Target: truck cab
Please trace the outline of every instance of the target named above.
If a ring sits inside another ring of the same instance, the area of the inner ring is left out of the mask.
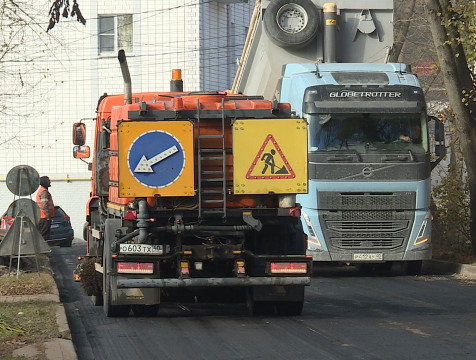
[[[422,259],[431,259],[431,223],[430,202],[431,170],[444,156],[443,131],[440,121],[427,117],[425,99],[418,79],[406,65],[393,63],[381,64],[317,64],[288,64],[283,78],[281,100],[290,102],[293,110],[308,120],[309,195],[298,196],[298,200],[302,205],[302,221],[308,237],[308,251],[315,261],[354,262],[383,262],[404,261],[417,272]],[[429,120],[435,123],[431,127],[434,131],[432,138],[436,140],[436,156],[431,157],[431,146],[429,134]]]

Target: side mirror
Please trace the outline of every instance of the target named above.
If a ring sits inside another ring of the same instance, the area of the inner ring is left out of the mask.
[[[434,130],[432,138],[433,144],[432,149],[434,148],[434,153],[432,152],[434,155],[434,159],[431,160],[431,169],[435,168],[438,163],[445,157],[446,153],[445,139],[445,135],[444,124],[437,118],[433,116],[429,116],[429,120],[434,123],[433,130]]]
[[[73,126],[73,144],[81,146],[85,144],[86,138],[86,127],[84,123],[78,122],[80,123],[74,123]]]
[[[73,157],[76,158],[80,159],[89,158],[90,156],[90,147],[88,146],[74,146],[73,149]]]

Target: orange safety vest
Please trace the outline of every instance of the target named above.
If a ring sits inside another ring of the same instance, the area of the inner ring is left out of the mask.
[[[49,217],[51,218],[55,216],[55,212],[54,205],[51,194],[50,194],[47,189],[41,186],[37,194],[36,199],[37,205],[39,206],[41,213],[41,218],[48,218],[47,214],[46,214],[45,210],[47,210],[50,216]],[[48,192],[48,200],[47,209],[44,209],[42,205],[42,201],[40,197],[40,196],[44,191]]]

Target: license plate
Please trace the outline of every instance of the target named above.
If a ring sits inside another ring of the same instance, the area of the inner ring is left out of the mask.
[[[120,244],[120,247],[119,252],[122,254],[131,254],[152,255],[162,255],[163,253],[163,245],[158,245],[138,244]]]
[[[50,228],[59,228],[59,224],[52,224]]]
[[[360,261],[383,261],[383,254],[381,253],[355,253],[357,254],[353,254],[353,260]]]

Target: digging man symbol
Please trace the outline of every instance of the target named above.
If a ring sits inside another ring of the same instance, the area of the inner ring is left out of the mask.
[[[265,162],[264,163],[264,167],[261,173],[265,174],[269,166],[271,174],[288,174],[288,172],[285,166],[280,167],[275,173],[276,164],[275,163],[274,156],[277,152],[273,149],[271,149],[269,153],[264,153],[261,158],[260,160]]]

